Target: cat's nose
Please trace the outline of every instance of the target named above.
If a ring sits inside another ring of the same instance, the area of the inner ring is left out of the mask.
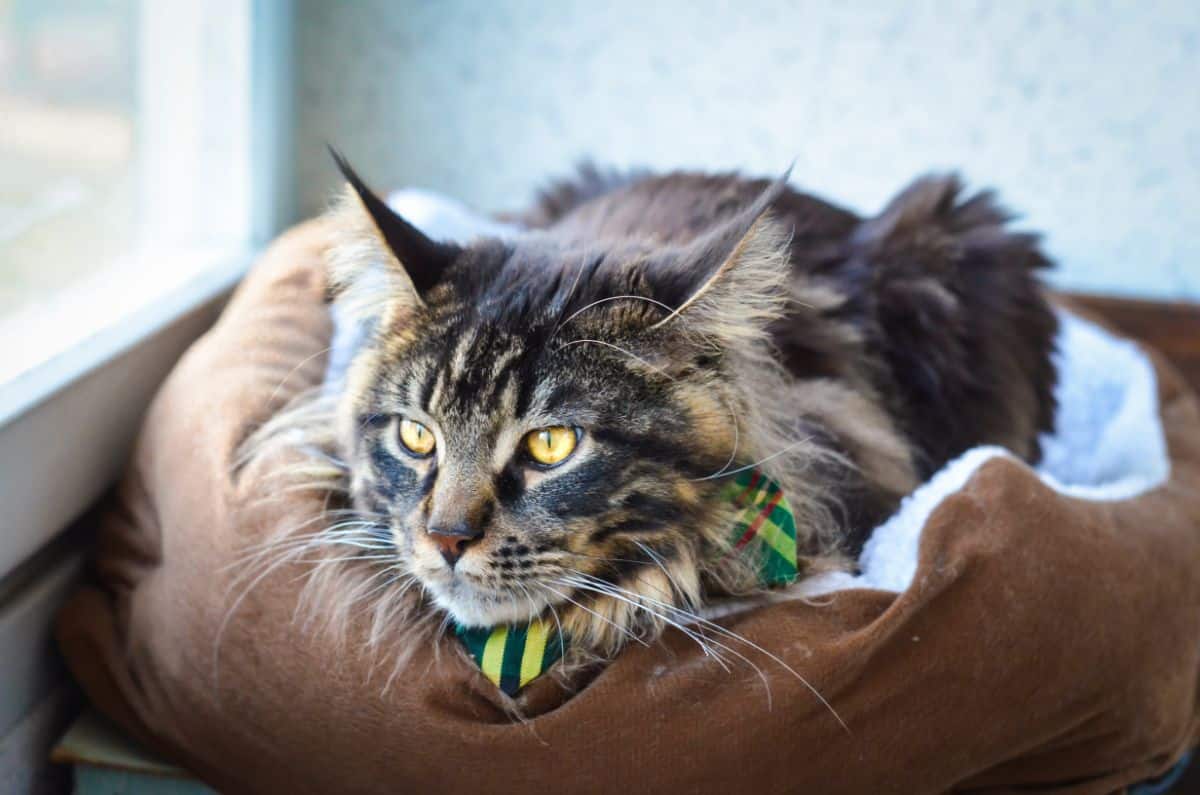
[[[430,538],[438,548],[441,555],[449,567],[453,568],[468,546],[482,537],[483,533],[481,528],[464,521],[451,524],[431,526],[427,531]]]

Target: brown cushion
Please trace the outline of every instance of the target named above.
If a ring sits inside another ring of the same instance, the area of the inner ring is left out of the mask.
[[[648,648],[633,646],[570,698],[545,676],[529,688],[526,722],[507,716],[495,690],[449,637],[421,639],[402,675],[388,686],[385,668],[364,651],[365,621],[341,645],[295,621],[299,566],[280,567],[252,588],[222,630],[218,659],[215,640],[229,612],[233,561],[280,522],[299,522],[320,510],[319,496],[300,493],[259,505],[270,489],[261,470],[230,474],[238,443],[292,395],[320,380],[330,333],[318,263],[328,230],[312,221],[281,238],[243,284],[219,323],[185,355],[153,403],[127,476],[101,520],[94,576],[61,613],[57,635],[72,669],[96,705],[141,740],[193,771],[222,792],[304,793],[569,791],[939,792],[955,787],[1000,790],[1039,785],[1065,792],[1108,792],[1161,773],[1197,738],[1197,680],[1200,658],[1200,409],[1175,372],[1155,358],[1172,472],[1168,484],[1135,499],[1113,503],[1078,501],[1053,492],[1019,462],[993,459],[933,513],[924,530],[914,584],[904,593],[847,590],[822,603],[785,602],[723,619],[726,625],[787,661],[825,695],[849,728],[845,730],[799,681],[763,657],[756,660],[770,688],[748,667],[724,671],[677,632]]]

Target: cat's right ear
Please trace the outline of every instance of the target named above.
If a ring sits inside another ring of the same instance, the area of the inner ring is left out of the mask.
[[[785,230],[770,218],[769,207],[785,191],[791,168],[767,187],[752,204],[683,248],[671,249],[656,269],[645,274],[653,289],[653,297],[672,310],[651,326],[651,330],[672,325],[689,330],[726,347],[734,347],[748,340],[761,340],[769,326],[783,315],[788,294],[788,281],[791,270],[789,246],[790,238]]]
[[[385,201],[371,191],[340,153],[330,146],[330,152],[339,170],[348,183],[345,194],[334,211],[335,241],[330,250],[330,275],[333,292],[337,297],[347,293],[386,290],[387,296],[376,296],[380,301],[409,303],[414,306],[422,305],[427,292],[441,280],[446,270],[462,251],[453,244],[434,241],[389,208]]]

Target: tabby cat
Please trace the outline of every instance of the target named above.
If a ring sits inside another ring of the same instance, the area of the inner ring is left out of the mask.
[[[956,177],[924,177],[903,191],[878,216],[866,219],[788,187],[786,176],[772,182],[728,174],[609,175],[590,168],[551,188],[521,220],[531,231],[514,240],[432,241],[395,214],[337,157],[349,187],[331,217],[337,236],[328,256],[332,292],[367,330],[340,394],[312,400],[280,416],[251,441],[300,440],[302,449],[321,449],[330,485],[345,493],[344,522],[321,531],[328,538],[365,550],[396,574],[389,587],[462,626],[489,626],[553,615],[580,659],[611,658],[630,638],[650,639],[717,597],[759,589],[753,570],[729,549],[730,507],[715,496],[732,475],[756,466],[782,487],[796,515],[802,574],[851,566],[867,532],[896,509],[901,498],[948,460],[976,444],[1002,445],[1028,461],[1038,457],[1038,434],[1052,428],[1055,317],[1043,295],[1037,272],[1048,264],[1033,236],[1006,229],[1008,217],[987,192],[967,197]]]

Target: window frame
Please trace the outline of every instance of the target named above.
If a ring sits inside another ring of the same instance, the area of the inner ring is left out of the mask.
[[[249,105],[244,132],[248,179],[247,238],[238,252],[206,255],[188,251],[189,256],[209,257],[188,278],[0,386],[0,633],[0,749],[25,749],[26,753],[0,753],[0,781],[32,780],[31,759],[44,759],[57,733],[78,707],[74,689],[63,682],[64,670],[53,645],[52,620],[72,590],[85,561],[92,530],[77,519],[116,481],[127,464],[141,420],[158,387],[187,348],[212,325],[258,250],[295,218],[291,133],[292,3],[288,0],[228,0],[245,15]],[[156,7],[190,0],[140,0]]]
[[[69,525],[115,481],[127,461],[140,420],[157,387],[186,348],[211,325],[230,290],[242,276],[249,261],[239,258],[202,271],[193,281],[141,310],[126,316],[88,340],[26,372],[0,389],[0,472],[8,473],[0,481],[0,502],[8,529],[0,537],[0,575],[8,574]]]
[[[5,509],[0,531],[0,583],[59,535],[113,484],[126,464],[140,421],[156,389],[184,350],[213,323],[226,298],[251,264],[255,252],[294,217],[290,136],[291,115],[292,11],[289,0],[225,0],[245,34],[237,43],[246,72],[239,99],[247,103],[239,143],[246,171],[244,237],[234,249],[211,253],[180,251],[180,257],[201,258],[189,279],[0,385],[0,505]],[[173,12],[188,15],[188,0],[142,0],[142,9],[160,25],[171,25]],[[166,125],[187,123],[196,117],[170,105],[180,92],[164,92],[146,108],[163,116]],[[171,152],[152,152],[151,161],[162,162]],[[186,185],[166,184],[163,190],[184,190]],[[161,87],[168,85],[161,74],[153,78]]]

